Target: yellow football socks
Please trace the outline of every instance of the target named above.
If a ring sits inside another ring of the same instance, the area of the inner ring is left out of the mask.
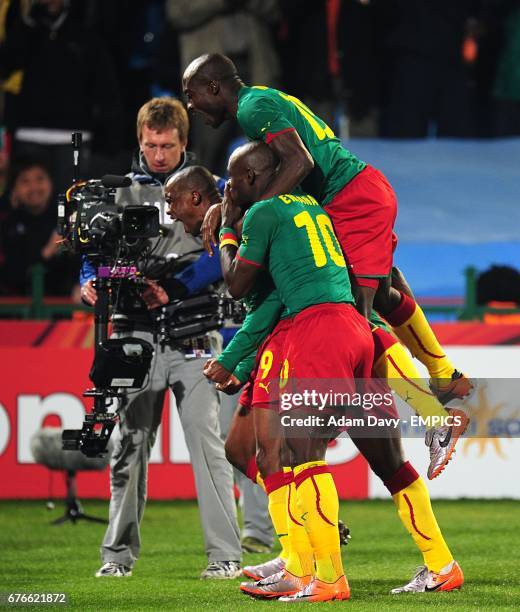
[[[420,375],[408,351],[390,334],[381,328],[373,330],[375,350],[373,371],[379,378],[386,379],[390,388],[394,390],[398,395],[412,407],[417,414],[424,418],[433,416],[446,417],[450,415],[432,393]]]
[[[268,508],[275,532],[279,540],[282,549],[280,555],[285,560],[289,559],[290,547],[288,533],[288,502],[289,486],[292,479],[292,472],[288,472],[280,471],[265,478],[265,486],[268,497]]]
[[[316,576],[319,580],[330,583],[336,582],[344,573],[341,559],[338,527],[339,499],[333,478],[325,461],[316,461],[302,464],[293,468],[298,508],[302,520],[310,540],[316,564]]]
[[[445,383],[439,382],[439,386],[444,386],[450,381],[455,368],[445,354],[419,305],[408,295],[401,293],[401,303],[393,312],[385,316],[386,321],[392,326],[393,330],[402,343],[409,349],[413,356],[420,360],[427,368],[431,378],[436,379],[445,379]]]
[[[390,480],[384,483],[391,493],[396,505],[400,519],[421,552],[426,566],[430,571],[438,572],[452,561],[453,557],[443,537],[433,512],[427,487],[422,479],[408,461],[406,462]]]
[[[294,576],[299,577],[310,576],[314,574],[314,558],[313,549],[302,518],[305,512],[301,512],[297,502],[297,493],[295,484],[292,482],[289,487],[288,506],[288,528],[289,550],[289,557],[285,569]]]

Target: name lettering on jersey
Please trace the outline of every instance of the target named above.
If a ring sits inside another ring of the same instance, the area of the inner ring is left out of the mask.
[[[318,202],[313,196],[309,195],[305,195],[299,196],[291,194],[284,194],[277,197],[286,204],[291,204],[289,203],[298,202],[310,206],[319,206]]]

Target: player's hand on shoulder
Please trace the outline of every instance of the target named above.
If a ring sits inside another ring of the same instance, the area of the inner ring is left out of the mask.
[[[214,358],[212,358],[206,362],[204,367],[203,372],[206,377],[213,382],[222,384],[226,383],[232,374],[227,370]]]
[[[149,279],[145,279],[148,286],[144,290],[142,294],[143,300],[149,309],[153,309],[165,305],[169,302],[169,298],[167,292],[155,281]]]
[[[221,203],[217,203],[212,205],[208,210],[205,215],[201,229],[201,231],[203,242],[203,246],[211,257],[213,254],[212,245],[218,245],[218,234],[221,223],[222,216],[221,215]]]
[[[81,300],[86,304],[90,306],[94,306],[97,300],[97,293],[94,287],[93,280],[89,280],[82,285],[80,295],[81,293]]]

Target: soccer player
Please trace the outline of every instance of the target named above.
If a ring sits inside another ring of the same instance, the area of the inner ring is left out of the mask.
[[[336,379],[343,385],[342,392],[355,390],[352,378],[370,378],[373,358],[373,342],[366,322],[355,313],[345,262],[333,231],[331,221],[312,196],[296,193],[283,195],[262,201],[257,200],[274,178],[278,160],[267,146],[257,143],[243,146],[233,154],[229,162],[230,181],[226,188],[222,216],[223,225],[220,254],[224,278],[231,294],[238,298],[247,294],[253,286],[261,267],[268,268],[285,307],[292,318],[282,355],[284,377],[293,381]],[[295,437],[292,431],[286,438],[292,457],[296,502],[294,514],[288,501],[290,521],[304,527],[308,537],[306,548],[300,533],[300,546],[290,572],[288,563],[282,575],[273,577],[261,586],[292,583],[302,588],[287,598],[292,601],[320,601],[349,598],[349,589],[342,568],[337,531],[338,499],[334,484],[324,458],[328,437]],[[426,487],[410,464],[402,461],[397,470],[384,480],[393,495],[401,517],[428,561],[419,581],[417,577],[400,590],[448,590],[462,586],[462,572],[446,546],[432,512]],[[232,227],[241,214],[240,208],[254,203],[245,216],[240,251]],[[316,562],[316,575],[312,580],[313,562]],[[417,520],[427,532],[417,530]],[[429,543],[421,546],[419,537]],[[369,449],[373,439],[363,445]],[[272,590],[271,596],[281,594]]]
[[[276,408],[276,394],[266,392],[272,384],[276,385],[282,363],[283,337],[287,330],[290,320],[265,339],[277,323],[283,308],[277,293],[273,292],[264,299],[253,300],[249,294],[250,309],[241,329],[216,362],[212,359],[204,370],[207,376],[234,394],[249,377],[254,362],[243,357],[259,349],[255,369],[240,398],[239,406],[226,442],[226,455],[231,462],[254,482],[266,488],[259,474],[255,457],[258,438],[259,462],[267,481],[270,513],[282,547],[281,556],[260,565],[244,568],[245,575],[256,580],[269,578],[256,583],[243,583],[241,590],[256,597],[274,598],[296,592],[294,577],[303,571],[301,567],[309,562],[309,542],[304,527],[293,519],[297,516],[291,469],[287,468],[273,478],[269,477],[279,469],[279,441],[273,440],[275,431],[266,425],[273,425],[272,416],[265,408]],[[372,469],[386,484],[394,499],[404,526],[408,530],[424,557],[425,567],[436,569],[450,564],[452,559],[438,528],[424,485],[411,465],[403,460],[398,431],[395,436],[369,440],[353,437],[355,443],[369,462]],[[168,180],[166,187],[166,198],[171,218],[182,222],[186,232],[198,237],[206,211],[214,200],[210,195],[217,192],[213,175],[201,167],[197,166],[179,172]],[[406,588],[410,590],[424,589],[426,581],[412,581]],[[376,366],[384,356],[376,342]],[[167,296],[163,290],[162,301],[148,303],[151,307],[167,302]],[[437,572],[429,568],[425,573],[431,572],[429,579],[432,583]],[[229,240],[236,242],[233,236],[226,238],[225,230],[222,234],[222,242]],[[255,437],[254,414],[260,425]],[[256,281],[256,295],[263,293]],[[266,473],[271,461],[271,473]],[[410,509],[415,517],[412,523]],[[273,471],[272,460],[277,462]],[[427,534],[427,539],[418,533]],[[265,275],[260,281],[266,282]]]
[[[397,242],[393,229],[397,208],[396,198],[392,188],[381,173],[358,159],[343,147],[330,128],[297,98],[267,87],[247,87],[241,80],[232,61],[219,53],[198,57],[186,69],[183,76],[183,89],[186,96],[188,109],[200,113],[215,129],[228,119],[235,118],[249,139],[265,141],[280,158],[280,168],[263,195],[263,199],[289,192],[301,183],[303,188],[324,205],[331,218],[355,281],[354,290],[358,310],[368,318],[372,310],[372,303],[393,328],[399,338],[429,369],[432,389],[444,405],[455,398],[466,398],[472,388],[471,382],[456,370],[440,346],[421,309],[410,295],[391,286],[392,254]],[[435,466],[430,475],[439,474],[451,457],[456,441],[462,432],[443,427],[430,430],[427,437]],[[206,244],[219,211],[217,206],[208,216]],[[420,378],[416,369],[411,365],[412,378]]]

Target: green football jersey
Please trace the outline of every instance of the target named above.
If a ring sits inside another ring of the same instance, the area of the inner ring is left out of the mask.
[[[245,214],[241,242],[237,257],[254,265],[263,266],[269,271],[289,316],[293,316],[305,308],[319,303],[354,303],[345,260],[328,215],[311,195],[295,192],[255,203]]]
[[[337,193],[367,165],[345,148],[327,125],[297,98],[275,89],[258,87],[241,87],[238,97],[237,120],[248,138],[252,140],[262,140],[268,144],[278,133],[295,129],[315,162],[314,168],[302,183],[302,189],[313,196],[325,206]]]
[[[245,319],[241,327],[219,357],[217,361],[230,372],[234,372],[237,377],[245,383],[254,364],[254,356],[259,347],[281,318],[284,318],[287,314],[271,278],[267,272],[263,272],[257,278],[253,288],[244,300],[247,310]],[[253,353],[252,362],[248,365],[243,363]],[[240,363],[242,366],[239,372],[235,370]]]

